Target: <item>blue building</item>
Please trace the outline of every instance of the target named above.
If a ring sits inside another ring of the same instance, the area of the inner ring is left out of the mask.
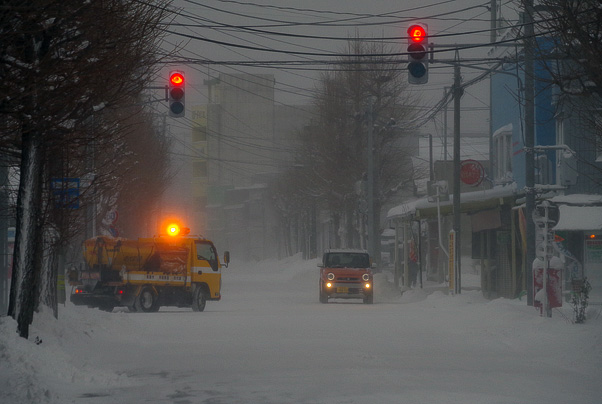
[[[542,232],[538,229],[537,251],[543,253],[544,245],[563,261],[564,290],[569,290],[573,280],[587,278],[592,285],[591,300],[602,302],[602,154],[599,147],[600,135],[592,123],[592,116],[599,115],[600,102],[589,95],[579,95],[563,93],[553,83],[553,73],[560,73],[563,64],[544,58],[536,59],[534,68],[535,80],[535,174],[536,206],[543,206],[543,200],[548,202],[554,239],[545,241]],[[526,158],[524,126],[524,70],[522,64],[510,63],[503,66],[491,76],[491,87],[492,171],[495,184],[515,183],[519,193],[513,210],[519,214],[509,217],[519,231],[517,238],[518,246],[512,245],[512,258],[509,263],[519,275],[514,290],[524,290],[526,269],[530,263],[524,262],[526,239],[524,228],[527,220],[533,220],[525,215],[524,200]],[[484,259],[492,260],[496,268],[493,290],[499,292],[499,276],[504,277],[498,246],[490,246],[493,253]],[[552,48],[551,41],[539,38],[537,42],[538,55],[547,55]],[[507,52],[501,49],[500,54]]]

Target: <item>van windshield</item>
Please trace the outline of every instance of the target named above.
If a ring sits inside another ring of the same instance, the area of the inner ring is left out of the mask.
[[[369,258],[368,254],[362,253],[328,253],[325,258],[324,264],[326,267],[337,268],[366,268],[370,267]]]

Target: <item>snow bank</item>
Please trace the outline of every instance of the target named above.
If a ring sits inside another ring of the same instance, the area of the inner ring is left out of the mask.
[[[60,321],[56,320],[49,309],[44,308],[34,316],[34,321],[30,329],[30,337],[28,341],[18,336],[16,321],[9,317],[0,318],[0,403],[52,403],[60,401],[60,395],[55,386],[74,385],[123,385],[126,378],[115,373],[100,370],[77,353],[94,348],[95,340],[108,337],[103,329],[103,322],[120,322],[119,313],[104,313],[96,310],[91,313],[90,309],[68,305],[60,309]]]

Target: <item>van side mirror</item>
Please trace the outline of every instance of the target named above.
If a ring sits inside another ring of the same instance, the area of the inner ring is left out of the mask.
[[[224,263],[226,268],[227,268],[230,261],[230,255],[229,251],[225,251],[224,254]]]

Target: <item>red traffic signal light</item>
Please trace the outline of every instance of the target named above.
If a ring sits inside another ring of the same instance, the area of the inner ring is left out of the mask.
[[[183,73],[178,71],[170,72],[168,87],[169,115],[173,117],[183,117],[185,114],[185,77]]]
[[[427,35],[426,29],[425,26],[420,25],[416,24],[409,27],[408,30],[409,40],[413,42],[419,43],[424,41]]]
[[[170,83],[174,86],[182,86],[184,83],[184,77],[181,73],[177,72],[175,72],[170,75]]]
[[[408,45],[407,49],[408,59],[408,82],[411,84],[424,84],[428,82],[428,59],[427,55],[428,37],[428,30],[426,24],[413,24],[408,29]]]

